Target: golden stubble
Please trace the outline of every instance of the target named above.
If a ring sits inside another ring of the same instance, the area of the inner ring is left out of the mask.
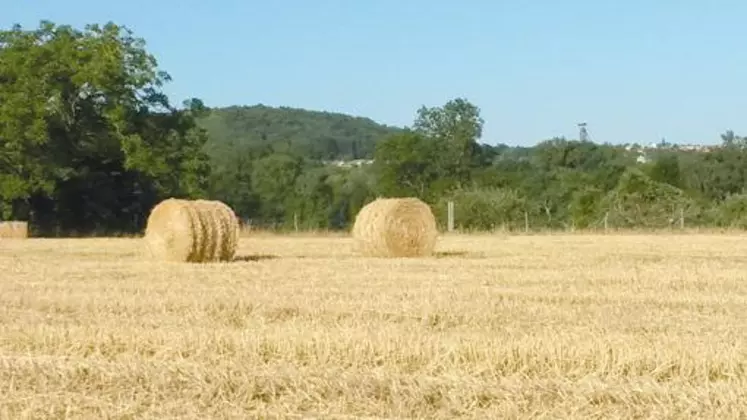
[[[0,414],[2,418],[415,418],[745,418],[747,406],[747,237],[736,235],[620,235],[443,236],[435,257],[408,259],[358,258],[348,237],[242,237],[235,262],[199,264],[162,263],[140,260],[140,239],[33,239],[0,243]]]
[[[28,222],[20,221],[0,221],[0,240],[19,239],[26,239],[29,235]]]

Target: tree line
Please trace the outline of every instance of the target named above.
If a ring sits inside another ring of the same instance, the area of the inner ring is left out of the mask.
[[[361,206],[378,196],[416,196],[430,203],[443,226],[448,201],[456,202],[456,226],[465,229],[523,228],[529,219],[533,229],[595,228],[603,221],[616,228],[669,228],[684,216],[689,226],[740,227],[746,226],[747,139],[727,130],[718,146],[694,150],[663,143],[654,148],[605,144],[561,138],[546,139],[531,147],[481,144],[484,123],[478,107],[465,98],[455,98],[442,105],[417,109],[410,127],[385,127],[369,119],[330,113],[261,106],[210,109],[195,97],[175,107],[162,89],[171,79],[145,47],[145,42],[125,27],[111,23],[75,28],[42,20],[37,28],[25,29],[18,25],[0,32],[0,220],[28,220],[35,235],[56,235],[134,233],[142,230],[151,207],[166,197],[206,198],[224,201],[247,223],[268,229],[348,229]]]

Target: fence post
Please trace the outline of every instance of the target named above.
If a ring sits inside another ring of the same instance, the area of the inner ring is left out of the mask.
[[[525,210],[524,215],[525,229],[525,233],[528,233],[529,231],[529,223],[528,212],[526,211]]]
[[[684,214],[684,209],[682,208],[680,208],[680,227],[683,231],[685,227]]]
[[[297,233],[299,229],[299,227],[298,215],[295,211],[293,216],[294,220],[294,229]]]
[[[453,232],[454,228],[454,202],[452,201],[448,201],[447,206],[447,228],[448,232]]]
[[[604,225],[604,229],[605,233],[607,232],[608,228],[608,218],[609,212],[605,212],[604,220],[603,221]]]

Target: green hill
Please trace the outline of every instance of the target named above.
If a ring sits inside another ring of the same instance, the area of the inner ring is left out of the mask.
[[[317,111],[286,107],[272,107],[261,105],[252,106],[234,106],[222,108],[213,108],[209,114],[199,120],[199,124],[206,129],[210,137],[209,150],[215,150],[228,147],[267,147],[288,149],[313,159],[350,159],[371,158],[377,141],[392,134],[399,132],[401,128],[382,125],[368,118],[358,117],[337,113]]]

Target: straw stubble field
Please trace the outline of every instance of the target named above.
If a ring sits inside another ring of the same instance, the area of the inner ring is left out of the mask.
[[[435,259],[362,259],[351,254],[350,239],[337,237],[242,237],[237,262],[202,264],[157,263],[140,259],[142,241],[131,239],[21,240],[0,242],[0,415],[4,418],[245,418],[249,417],[318,418],[538,418],[744,418],[747,412],[747,237],[735,235],[614,235],[490,236],[450,236],[440,240]]]

